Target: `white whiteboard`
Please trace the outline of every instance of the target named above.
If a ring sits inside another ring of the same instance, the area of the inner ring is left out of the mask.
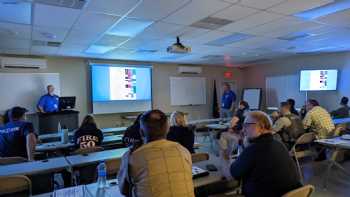
[[[243,92],[243,100],[247,102],[248,102],[249,105],[251,110],[258,110],[260,109],[261,97],[261,89],[244,89]]]
[[[290,98],[293,98],[296,102],[296,108],[301,108],[304,104],[306,97],[306,96],[305,92],[301,92],[299,89],[299,73],[294,75],[272,76],[266,77],[266,101],[267,107],[279,107],[280,103],[281,102],[285,101]]]
[[[171,105],[175,106],[182,105],[202,105],[206,104],[206,79],[201,77],[170,77],[170,89]]]
[[[36,112],[36,106],[38,101],[40,97],[46,93],[46,89],[47,85],[52,84],[55,88],[55,94],[60,96],[60,81],[58,73],[0,73],[0,90],[1,94],[0,111],[2,112],[15,106],[19,106],[24,107],[29,110],[29,113],[33,113]]]

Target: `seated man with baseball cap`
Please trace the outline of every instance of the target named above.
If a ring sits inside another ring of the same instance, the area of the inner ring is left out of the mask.
[[[6,124],[3,128],[0,128],[0,157],[13,157],[18,156],[28,158],[29,161],[34,160],[34,152],[36,144],[36,138],[33,127],[32,123],[25,121],[25,113],[28,111],[24,108],[20,107],[13,107],[11,110],[11,121]]]

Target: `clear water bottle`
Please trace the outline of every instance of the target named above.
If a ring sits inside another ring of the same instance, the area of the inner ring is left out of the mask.
[[[62,129],[61,126],[60,122],[58,122],[57,130],[60,135]]]
[[[98,178],[97,182],[99,190],[100,189],[106,188],[108,186],[107,183],[107,169],[106,165],[104,161],[102,161],[97,167]]]

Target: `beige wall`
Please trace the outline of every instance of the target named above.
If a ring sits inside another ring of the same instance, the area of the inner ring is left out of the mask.
[[[211,117],[213,84],[213,79],[217,80],[217,84],[221,84],[224,81],[235,81],[237,87],[241,87],[241,73],[240,69],[236,69],[219,66],[203,66],[203,73],[195,76],[207,77],[207,105],[195,106],[170,106],[170,82],[169,77],[179,75],[177,72],[177,65],[173,64],[166,64],[152,63],[153,69],[153,88],[153,108],[157,108],[162,110],[165,112],[171,112],[175,110],[180,110],[189,113],[189,119],[195,119]],[[60,75],[61,96],[77,96],[77,108],[80,112],[80,121],[86,114],[91,113],[89,66],[88,68],[87,59],[75,58],[53,57],[47,57],[48,65],[47,69],[39,70],[34,70],[34,72],[52,72],[59,73]],[[126,114],[107,114],[105,115],[97,115],[95,116],[100,127],[109,127],[120,126],[128,124],[128,121],[121,118],[121,116]],[[223,73],[230,70],[233,71],[234,75],[233,80],[223,80]],[[33,72],[33,70],[0,70],[0,72]],[[107,61],[111,63],[122,63],[117,61]]]
[[[338,86],[338,91],[316,91],[307,93],[309,98],[317,99],[320,103],[323,106],[330,110],[331,110],[337,107],[339,101],[342,96],[350,96],[350,53],[334,53],[332,54],[316,55],[304,56],[300,56],[288,58],[279,59],[270,63],[266,65],[259,65],[248,67],[242,69],[242,73],[244,77],[242,83],[244,88],[263,88],[265,92],[265,78],[268,76],[281,76],[285,75],[298,74],[300,70],[305,69],[339,69]],[[263,92],[263,105],[265,108],[265,95]],[[294,82],[299,84],[299,81]]]

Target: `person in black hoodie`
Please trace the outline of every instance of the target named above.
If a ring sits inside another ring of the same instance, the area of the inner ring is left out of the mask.
[[[290,98],[285,101],[289,104],[290,110],[291,113],[297,115],[295,116],[299,116],[299,112],[296,110],[295,105],[295,100]]]
[[[173,141],[177,142],[186,148],[190,153],[194,153],[194,132],[186,125],[185,114],[181,112],[177,111],[176,111],[171,114],[170,119],[170,127],[169,131],[167,135],[167,139]]]
[[[103,140],[103,135],[102,131],[98,128],[94,119],[92,115],[86,115],[79,129],[75,132],[74,137],[74,142],[77,148],[81,148],[81,149],[93,147],[101,145]]]
[[[136,149],[137,148],[143,144],[143,141],[140,132],[140,119],[142,115],[142,114],[143,113],[139,114],[133,124],[127,128],[122,139],[123,144],[127,147],[134,148]]]

